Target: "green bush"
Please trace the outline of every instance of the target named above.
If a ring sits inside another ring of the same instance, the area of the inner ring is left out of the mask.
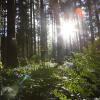
[[[56,88],[57,88],[58,85],[62,83],[62,78],[60,76],[60,70],[58,69],[53,68],[55,67],[48,67],[44,66],[44,67],[40,65],[36,65],[38,66],[33,66],[21,67],[13,69],[4,69],[2,72],[2,76],[4,80],[3,81],[3,86],[5,87],[9,87],[7,86],[11,87],[17,85],[19,87],[19,91],[17,95],[19,95],[16,97],[21,97],[21,100],[27,100],[29,98],[30,98],[29,100],[32,100],[32,98],[36,98],[36,100],[47,100],[47,97],[48,99],[51,92],[52,91]]]
[[[92,99],[100,96],[100,91],[99,93],[100,87],[100,53],[96,48],[96,43],[94,43],[94,45],[89,46],[89,48],[84,50],[84,52],[82,53],[74,53],[72,58],[71,59],[71,60],[74,65],[72,68],[71,66],[71,68],[64,65],[58,65],[60,66],[56,67],[55,68],[56,64],[49,62],[40,63],[39,57],[35,56],[33,57],[31,61],[32,61],[31,64],[27,64],[27,66],[11,69],[2,69],[1,74],[2,72],[1,77],[3,80],[3,86],[12,86],[10,87],[17,85],[18,87],[18,89],[17,98],[21,98],[21,100],[33,100],[33,98],[36,100],[49,100],[49,98],[54,98],[58,100],[63,100],[82,99]]]

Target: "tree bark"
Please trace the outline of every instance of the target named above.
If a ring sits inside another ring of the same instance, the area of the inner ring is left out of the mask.
[[[41,23],[41,27],[40,40],[40,46],[41,50],[40,48],[41,52],[41,60],[44,61],[45,61],[46,54],[47,48],[47,41],[46,28],[46,24],[45,20],[46,22],[44,8],[44,4],[43,0],[41,0],[40,3],[40,9]]]
[[[7,59],[6,66],[9,67],[14,67],[18,66],[17,54],[17,50],[16,46],[17,46],[16,42],[15,27],[15,0],[7,0]]]
[[[62,36],[61,35],[60,22],[60,16],[59,15],[60,11],[59,4],[58,0],[52,0],[52,4],[55,4],[53,5],[54,17],[56,22],[57,36],[57,58],[56,59],[59,64],[62,64],[64,59],[64,45],[63,41],[64,43]]]

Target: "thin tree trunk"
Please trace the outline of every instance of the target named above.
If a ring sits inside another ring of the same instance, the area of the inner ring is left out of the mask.
[[[56,27],[55,23],[56,25],[54,15],[52,15],[52,57],[55,61],[56,59],[56,44],[55,40],[56,42],[55,37],[56,39],[55,32],[56,28],[55,25]]]
[[[57,62],[60,64],[62,64],[64,59],[64,46],[63,39],[61,35],[60,23],[60,19],[59,14],[60,13],[59,9],[59,5],[58,0],[57,1],[53,1],[54,3],[54,8],[53,6],[54,12],[55,16],[54,14],[56,23],[57,33]]]
[[[93,44],[95,39],[94,34],[92,22],[92,18],[91,13],[92,12],[91,7],[91,1],[87,1],[88,8],[89,12],[89,16],[90,24],[89,22],[90,26],[91,36],[91,43]]]
[[[98,11],[96,6],[97,2],[97,0],[93,0],[93,3],[95,7],[95,13],[96,19],[96,23],[98,30],[98,36],[100,39],[100,23]]]
[[[34,42],[34,55],[36,55],[36,36],[35,23],[35,8],[34,10],[35,6],[35,2],[33,0],[33,26],[34,24],[33,30]]]
[[[46,38],[47,38],[46,35],[47,37],[46,32],[46,26],[45,22],[46,24],[45,19],[45,15],[44,8],[44,4],[43,0],[41,0],[40,3],[40,9],[41,23],[41,28],[40,41],[40,46],[41,50],[40,48],[41,52],[41,60],[44,61],[45,61],[46,53],[47,46],[46,48],[47,43]]]

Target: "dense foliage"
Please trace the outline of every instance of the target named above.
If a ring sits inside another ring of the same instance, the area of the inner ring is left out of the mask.
[[[56,100],[78,99],[92,99],[98,97],[99,99],[100,93],[99,91],[100,87],[100,67],[99,69],[100,64],[99,59],[100,61],[100,53],[98,50],[97,52],[97,47],[98,43],[95,43],[94,46],[89,46],[89,48],[88,49],[84,49],[84,52],[82,53],[73,53],[70,62],[64,61],[66,62],[62,65],[57,66],[57,65],[58,64],[49,62],[39,63],[34,63],[36,62],[27,65],[27,66],[15,68],[13,69],[3,69],[1,65],[1,76],[3,84],[2,89],[3,95],[7,95],[4,97],[11,98],[15,98],[18,100],[21,98],[21,100],[33,100],[33,98],[37,100],[50,100],[48,99],[53,98]],[[9,88],[12,88],[15,94],[13,94],[13,95],[9,93]],[[4,92],[4,89],[7,88],[8,90]],[[69,66],[68,64],[69,62]]]

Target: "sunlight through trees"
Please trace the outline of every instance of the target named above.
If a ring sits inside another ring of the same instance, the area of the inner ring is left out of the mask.
[[[0,100],[33,100],[34,97],[37,100],[52,100],[50,99],[59,100],[64,100],[71,99],[69,100],[79,99],[81,100],[86,99],[93,100],[96,98],[100,98],[100,73],[99,75],[100,67],[99,69],[100,63],[100,5],[100,0],[0,0],[0,61],[1,59],[0,66],[0,83],[1,87],[0,88],[1,92],[0,96]],[[13,96],[12,92],[15,87],[17,89]],[[19,85],[21,80],[25,80],[21,83],[24,85]],[[11,87],[16,86],[13,88]]]

